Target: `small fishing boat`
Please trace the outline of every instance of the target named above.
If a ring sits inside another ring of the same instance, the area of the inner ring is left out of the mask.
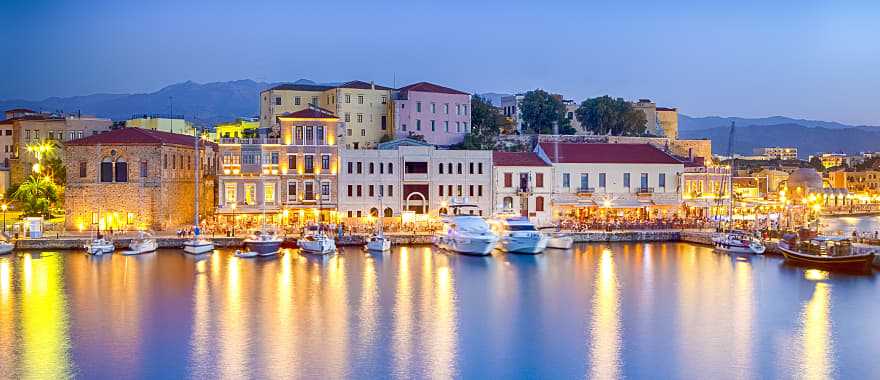
[[[283,241],[284,240],[273,232],[262,229],[261,230],[255,231],[251,236],[244,240],[244,245],[251,251],[256,252],[261,256],[269,256],[277,254]]]
[[[731,231],[712,238],[715,250],[731,253],[746,253],[759,255],[764,253],[766,248],[761,241],[742,231]]]
[[[391,248],[391,241],[381,232],[374,234],[369,237],[365,246],[368,251],[381,252],[389,251]]]
[[[129,250],[121,251],[121,254],[126,255],[134,255],[152,252],[156,251],[158,248],[158,244],[156,240],[148,233],[144,232],[140,232],[138,237],[132,240],[129,246]]]
[[[868,248],[861,248],[853,246],[850,240],[843,237],[831,236],[817,236],[807,240],[799,240],[794,236],[789,236],[780,241],[778,247],[787,262],[800,265],[825,269],[848,271],[870,271],[876,255],[875,250]]]
[[[90,242],[85,245],[86,252],[91,255],[98,256],[112,253],[115,249],[113,242],[109,240],[102,237],[97,237]]]
[[[256,257],[260,254],[259,253],[254,251],[248,251],[236,250],[234,254],[236,257],[243,258],[252,258]]]
[[[302,252],[315,255],[328,255],[336,252],[335,240],[326,235],[318,226],[310,226],[304,236],[297,241],[297,246],[300,248]]]
[[[559,232],[553,233],[548,233],[548,238],[547,248],[561,249],[565,250],[570,249],[573,245],[574,240],[571,235]]]
[[[11,253],[14,249],[15,247],[14,243],[7,241],[0,241],[0,255]]]

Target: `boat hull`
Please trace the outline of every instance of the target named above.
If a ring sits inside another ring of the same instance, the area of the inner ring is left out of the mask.
[[[101,244],[99,245],[88,245],[85,247],[88,254],[96,256],[107,254],[111,254],[116,248],[111,244]]]
[[[467,238],[457,237],[453,238],[444,236],[440,236],[436,238],[435,244],[440,248],[456,252],[461,254],[470,255],[485,256],[490,255],[497,245],[498,239],[494,237],[483,237]]]
[[[10,243],[0,243],[0,255],[5,254],[11,253],[14,249],[15,248],[14,244]]]
[[[376,240],[371,240],[366,243],[365,248],[370,251],[380,252],[389,251],[391,248],[391,244],[390,240],[386,239],[378,239]]]
[[[331,254],[336,252],[335,240],[329,239],[309,240],[301,239],[296,243],[302,252],[314,255],[326,255]]]
[[[280,249],[281,244],[282,240],[255,241],[245,240],[245,245],[250,251],[257,252],[258,255],[263,256],[267,256],[277,254]]]
[[[120,252],[125,255],[134,255],[147,253],[154,252],[158,249],[158,243],[153,239],[143,240],[145,241],[136,242],[132,242],[129,246],[129,250],[124,251]]]
[[[783,246],[778,246],[779,249],[782,253],[786,261],[798,265],[832,270],[851,271],[870,271],[876,255],[873,253],[845,256],[821,256],[806,254],[792,250]]]
[[[199,255],[209,253],[213,251],[214,247],[213,243],[209,241],[199,241],[189,240],[184,242],[184,252],[194,255]]]
[[[523,237],[509,236],[500,239],[499,245],[502,251],[509,253],[522,254],[541,254],[547,247],[548,241],[549,239],[544,236],[536,235],[534,236]]]
[[[568,236],[564,236],[560,237],[551,237],[548,239],[547,248],[561,249],[566,250],[572,248],[574,241],[572,237]]]

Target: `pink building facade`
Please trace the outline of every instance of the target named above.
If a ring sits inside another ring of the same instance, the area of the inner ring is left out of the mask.
[[[470,94],[449,88],[426,82],[420,82],[400,88],[395,92],[394,101],[394,115],[395,137],[401,138],[413,135],[423,135],[427,143],[443,146],[453,145],[462,142],[466,134],[470,132],[471,124]]]

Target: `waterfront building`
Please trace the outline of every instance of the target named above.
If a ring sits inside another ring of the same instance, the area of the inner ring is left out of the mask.
[[[537,135],[537,143],[552,143],[556,142],[580,144],[608,143],[629,144],[649,144],[674,156],[690,160],[702,158],[706,165],[713,165],[711,140],[705,139],[675,139],[664,137],[618,136],[573,135]],[[501,140],[511,145],[520,145],[535,144],[533,136],[506,136],[501,136]]]
[[[9,157],[10,179],[12,184],[20,183],[31,173],[37,160],[34,155],[28,151],[27,147],[45,143],[50,141],[62,147],[64,142],[89,136],[109,131],[112,124],[112,120],[81,115],[28,114],[3,121],[5,126],[11,123],[12,137],[12,151]]]
[[[465,135],[470,132],[471,115],[470,111],[471,99],[468,93],[426,82],[421,82],[398,88],[394,94],[394,132],[396,137],[402,138],[414,135],[423,136],[425,141],[433,145],[447,146],[461,143]]]
[[[816,156],[811,156],[808,158],[812,161],[813,157],[818,157],[819,160],[824,168],[831,168],[840,166],[844,164],[846,160],[847,155],[840,153],[823,153]]]
[[[605,143],[587,144],[542,142],[536,146],[535,151],[543,160],[553,163],[552,204],[555,217],[566,217],[585,219],[594,217],[605,218],[621,217],[644,218],[667,216],[676,211],[681,202],[678,186],[681,175],[684,171],[684,163],[650,144],[617,144]]]
[[[512,212],[528,217],[540,225],[549,224],[552,216],[551,205],[553,168],[549,161],[546,161],[534,152],[496,152],[492,154],[493,164],[493,177],[494,201],[495,211]]]
[[[337,144],[353,149],[374,148],[383,137],[392,133],[390,120],[393,113],[391,98],[391,88],[361,81],[352,81],[333,86],[298,84],[287,84],[276,86],[261,92],[260,121],[261,128],[272,130],[275,136],[280,134],[280,126],[277,116],[296,112],[317,106],[337,115],[343,124],[340,138]]]
[[[730,204],[730,168],[726,166],[719,166],[705,165],[704,160],[702,158],[692,161],[684,161],[684,171],[681,177],[681,196],[685,215],[693,217],[710,217],[727,214],[727,209]]]
[[[140,115],[133,115],[130,119],[125,121],[125,128],[137,128],[189,135],[194,135],[195,131],[192,123],[184,119],[183,115],[144,114]]]
[[[752,154],[765,157],[768,159],[789,160],[797,160],[798,156],[798,151],[796,147],[761,147],[759,148],[754,148]]]
[[[519,94],[502,96],[500,107],[504,116],[511,120],[516,127],[517,133],[522,131],[522,112],[521,108],[524,98],[524,94]]]
[[[840,170],[829,173],[829,180],[831,188],[840,189],[845,189],[851,193],[877,194],[880,193],[880,171],[868,170],[870,171],[851,171],[849,172]]]
[[[193,136],[136,128],[124,128],[65,142],[63,154],[67,177],[64,204],[66,214],[65,227],[69,230],[139,230],[149,229],[158,231],[171,230],[192,225],[194,214],[194,190],[195,141]],[[200,141],[200,214],[207,217],[214,213],[214,176],[217,159],[217,145],[209,141]]]
[[[340,129],[339,119],[331,112],[318,107],[312,107],[298,111],[276,116],[278,127],[279,137],[270,137],[264,133],[252,138],[222,137],[218,139],[221,163],[218,168],[219,194],[217,213],[223,223],[255,226],[264,211],[274,223],[294,224],[312,220],[333,220],[336,208],[337,161],[338,163],[337,139]]]
[[[479,206],[479,214],[489,216],[492,209],[492,152],[475,150],[440,150],[429,144],[411,139],[399,139],[377,145],[377,149],[367,150],[344,149],[340,151],[339,200],[339,216],[350,222],[355,222],[358,218],[367,216],[400,217],[402,221],[428,220],[427,217],[447,213],[449,204],[456,202],[468,202]]]
[[[0,164],[4,168],[8,170],[9,166],[9,161],[14,155],[13,127],[15,118],[0,120],[0,146],[2,146],[2,151],[0,151]]]

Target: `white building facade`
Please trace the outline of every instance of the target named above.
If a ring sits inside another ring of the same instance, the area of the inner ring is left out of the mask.
[[[540,225],[550,224],[552,215],[551,205],[553,168],[550,163],[533,152],[493,152],[494,201],[495,211],[513,212],[529,218]]]

